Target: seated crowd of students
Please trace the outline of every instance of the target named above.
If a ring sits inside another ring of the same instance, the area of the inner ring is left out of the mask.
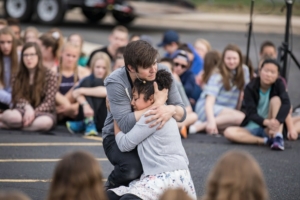
[[[52,29],[42,34],[32,27],[28,27],[21,38],[21,28],[15,20],[0,20],[0,62],[0,129],[19,129],[31,131],[48,131],[60,123],[64,123],[71,133],[83,133],[88,136],[102,133],[104,150],[109,160],[115,167],[104,186],[107,192],[102,191],[102,174],[96,161],[90,154],[79,152],[67,155],[57,166],[51,186],[48,199],[111,199],[171,199],[175,191],[163,194],[169,187],[182,189],[186,199],[197,199],[193,182],[188,166],[189,162],[180,137],[187,138],[188,134],[203,132],[213,135],[223,134],[228,140],[239,143],[262,144],[268,145],[275,150],[284,150],[284,136],[291,140],[296,140],[300,131],[300,117],[292,115],[292,109],[285,80],[280,76],[281,66],[276,60],[277,54],[275,46],[272,42],[267,41],[262,44],[260,53],[261,61],[255,73],[250,61],[245,64],[245,59],[239,47],[229,43],[222,52],[213,50],[208,41],[200,39],[193,44],[181,43],[177,31],[166,31],[158,47],[163,47],[166,53],[160,60],[149,36],[135,35],[130,38],[128,30],[122,26],[115,27],[109,37],[109,45],[93,51],[88,58],[83,52],[84,38],[78,34],[72,34],[65,39],[60,29]],[[233,152],[225,155],[218,163],[209,178],[205,199],[219,199],[219,195],[227,197],[233,193],[238,197],[251,189],[249,199],[268,199],[261,171],[252,157],[245,153]],[[256,184],[247,188],[239,188],[244,180]],[[222,179],[229,181],[233,188],[229,189],[222,183]],[[247,175],[247,179],[239,177],[237,171]]]
[[[88,58],[82,51],[84,40],[82,36],[76,33],[69,35],[65,41],[62,32],[55,28],[41,34],[35,27],[28,27],[22,32],[17,20],[11,19],[6,20],[2,19],[0,23],[1,27],[0,34],[0,128],[16,128],[35,131],[48,131],[58,123],[66,123],[68,130],[72,133],[78,133],[83,132],[87,135],[97,135],[102,129],[107,113],[105,99],[107,95],[104,80],[113,71],[125,65],[123,55],[128,42],[142,40],[152,43],[151,38],[145,35],[133,35],[129,38],[129,31],[123,26],[115,27],[109,37],[109,45],[93,51]],[[222,53],[213,49],[208,41],[201,39],[196,40],[194,45],[180,42],[180,38],[177,32],[171,30],[165,32],[161,42],[157,47],[163,47],[166,53],[160,60],[160,64],[167,66],[172,73],[174,79],[187,113],[185,121],[177,123],[181,136],[185,138],[190,134],[205,132],[209,134],[217,134],[224,133],[225,137],[234,142],[275,144],[277,148],[284,149],[282,135],[286,135],[289,140],[296,140],[300,131],[300,116],[292,116],[292,110],[287,91],[287,83],[280,75],[281,66],[275,61],[277,56],[276,47],[272,42],[266,41],[261,45],[260,54],[261,59],[256,72],[249,58],[247,64],[238,46],[230,44],[225,47]]]
[[[248,152],[238,151],[229,151],[220,157],[211,171],[207,178],[203,196],[197,199],[202,200],[216,200],[221,199],[225,200],[238,199],[246,199],[269,200],[269,194],[262,171],[256,160]],[[109,200],[111,199],[103,189],[103,177],[101,167],[93,155],[84,151],[76,151],[67,154],[57,163],[53,173],[52,179],[46,200],[65,200],[69,199],[84,200]],[[161,192],[161,195],[155,198],[145,198],[143,199],[170,200],[196,200],[197,198],[190,196],[183,188],[177,187],[170,187]],[[31,200],[25,193],[15,190],[9,191],[0,191],[0,200]],[[120,198],[123,200],[137,199],[132,196],[129,198]]]

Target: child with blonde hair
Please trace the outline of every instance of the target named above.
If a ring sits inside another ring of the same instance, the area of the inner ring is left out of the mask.
[[[79,86],[75,88],[72,94],[74,98],[80,104],[76,121],[69,121],[66,123],[68,130],[72,133],[81,132],[85,131],[85,135],[97,135],[99,131],[101,133],[107,113],[107,109],[105,103],[105,99],[107,94],[106,89],[104,85],[104,79],[110,74],[111,70],[111,61],[109,57],[106,53],[102,52],[97,52],[93,57],[91,61],[91,66],[92,74],[80,81]]]

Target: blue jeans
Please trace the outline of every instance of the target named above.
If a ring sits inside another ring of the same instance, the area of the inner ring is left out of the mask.
[[[265,131],[264,128],[260,127],[256,127],[258,128],[245,128],[253,135],[259,137],[268,137],[268,136]]]

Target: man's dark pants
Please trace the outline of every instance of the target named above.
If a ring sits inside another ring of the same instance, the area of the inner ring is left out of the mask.
[[[142,165],[136,148],[133,150],[129,152],[121,152],[119,149],[115,140],[115,135],[111,135],[104,138],[103,145],[105,153],[108,159],[114,167],[114,169],[111,173],[108,178],[109,186],[111,188],[119,187],[121,185],[127,186],[131,181],[141,177],[140,176],[142,175],[143,171]]]

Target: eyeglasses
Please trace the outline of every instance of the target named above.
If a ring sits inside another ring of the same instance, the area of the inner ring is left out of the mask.
[[[30,54],[23,54],[23,56],[24,58],[33,57],[37,55],[36,53],[32,53]]]
[[[181,66],[183,68],[187,68],[187,66],[179,63],[174,63],[175,67]]]

